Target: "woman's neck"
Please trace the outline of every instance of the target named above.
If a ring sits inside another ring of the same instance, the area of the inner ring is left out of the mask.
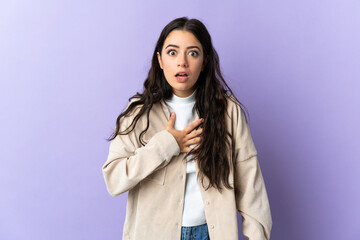
[[[183,103],[188,103],[195,102],[197,90],[196,88],[189,96],[185,97],[180,97],[173,93],[171,97],[168,101],[170,102]]]

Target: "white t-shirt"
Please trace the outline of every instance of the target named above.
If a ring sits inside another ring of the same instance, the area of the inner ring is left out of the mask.
[[[182,220],[182,226],[195,226],[200,225],[206,223],[204,208],[201,194],[197,179],[194,160],[187,163],[186,170],[186,184],[184,204]],[[175,112],[176,116],[174,126],[175,130],[182,130],[186,128],[189,124],[193,123],[196,117],[196,112],[192,110],[195,103],[196,89],[190,96],[186,97],[179,97],[174,94],[172,96],[169,100],[165,100],[165,102],[169,108],[170,112]],[[187,159],[191,159],[193,155],[189,155]],[[190,147],[194,147],[191,144]]]

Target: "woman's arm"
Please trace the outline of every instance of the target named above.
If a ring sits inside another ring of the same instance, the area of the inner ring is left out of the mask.
[[[106,161],[102,168],[103,174],[108,191],[112,196],[116,196],[129,190],[150,174],[155,171],[167,165],[172,158],[180,153],[180,149],[178,143],[171,133],[164,129],[153,135],[149,141],[145,146],[141,146],[138,142],[138,133],[140,130],[135,127],[133,131],[126,135],[118,135],[110,142],[109,153]],[[120,130],[124,130],[124,126],[129,126],[132,121],[132,117],[125,117],[122,122]],[[141,127],[141,118],[138,123]]]
[[[271,213],[266,190],[259,164],[256,155],[255,155],[246,160],[237,162],[236,167],[236,174],[235,179],[237,208],[242,216],[242,231],[244,236],[251,240],[269,240],[272,226],[272,222]]]
[[[235,135],[235,172],[234,177],[235,193],[237,208],[242,217],[242,231],[244,236],[251,240],[269,240],[272,226],[272,220],[269,202],[263,178],[257,157],[257,152],[250,133],[249,127],[245,120],[245,116],[239,107],[236,111],[238,115],[233,117],[238,120],[236,124],[237,127]]]

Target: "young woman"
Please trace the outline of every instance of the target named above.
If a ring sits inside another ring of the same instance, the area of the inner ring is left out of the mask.
[[[270,239],[272,221],[268,197],[257,157],[257,152],[251,137],[247,119],[239,102],[226,83],[221,74],[218,55],[212,45],[211,38],[206,28],[199,20],[183,17],[171,21],[162,31],[155,47],[150,70],[144,84],[144,91],[131,97],[126,109],[117,117],[115,133],[109,138],[110,144],[108,157],[102,169],[108,192],[114,197],[128,191],[128,197],[123,234],[123,240],[149,240],[199,239],[225,240],[238,239],[237,209],[242,217],[242,233],[250,240]]]

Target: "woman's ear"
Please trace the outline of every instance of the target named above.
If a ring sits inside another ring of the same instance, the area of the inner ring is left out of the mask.
[[[161,57],[159,52],[157,52],[157,56],[159,64],[161,69],[163,69],[162,64],[162,62]]]

